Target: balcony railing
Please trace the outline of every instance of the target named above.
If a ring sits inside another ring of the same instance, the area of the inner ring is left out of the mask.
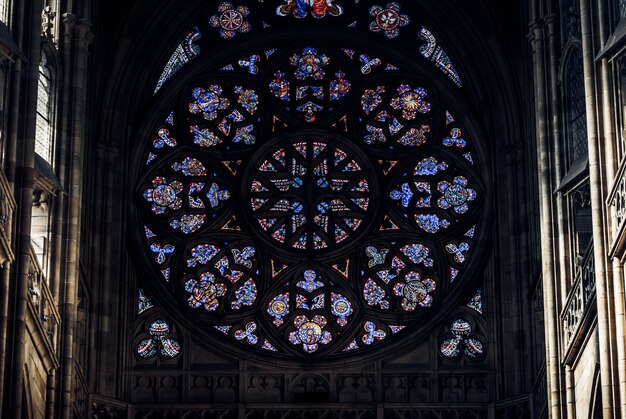
[[[569,351],[571,345],[574,340],[587,311],[591,307],[595,300],[595,276],[593,250],[593,245],[590,245],[587,251],[576,271],[576,278],[561,315],[562,329],[562,344],[565,352]]]
[[[8,261],[12,262],[14,259],[14,255],[12,250],[10,241],[13,216],[16,207],[16,203],[7,180],[2,170],[0,170],[0,264]]]
[[[28,276],[29,284],[29,292],[33,310],[34,317],[38,320],[39,327],[41,327],[45,337],[52,350],[56,351],[56,336],[60,323],[61,318],[41,268],[39,264],[35,253],[31,247],[30,256],[30,260]]]
[[[622,260],[624,259],[626,247],[626,158],[621,163],[606,203],[612,210],[612,246],[610,252],[610,257],[616,257]]]

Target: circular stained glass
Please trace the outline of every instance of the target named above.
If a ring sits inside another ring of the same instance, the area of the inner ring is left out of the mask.
[[[206,66],[186,84],[166,92],[173,98],[157,124],[150,125],[135,201],[142,228],[138,247],[147,255],[149,278],[156,293],[200,339],[253,356],[258,352],[285,360],[321,360],[344,359],[361,352],[384,354],[386,348],[406,342],[429,330],[440,313],[453,308],[466,285],[476,255],[485,198],[478,161],[477,138],[456,111],[454,89],[411,60],[396,61],[361,44],[341,46],[311,41],[262,47],[244,52],[240,49],[215,66]],[[459,320],[441,349],[449,358],[464,352],[478,357],[482,352],[482,342],[466,336],[468,324]],[[155,356],[158,342],[164,356],[178,353],[177,341],[153,342],[147,339],[138,346],[139,356]],[[400,27],[396,9],[377,11],[376,22],[385,31]]]
[[[376,200],[372,198],[371,188],[376,186],[376,180],[368,160],[349,141],[338,136],[323,132],[297,132],[292,135],[271,141],[254,155],[244,182],[244,200],[250,203],[248,214],[258,225],[258,234],[290,252],[301,250],[321,251],[340,247],[344,250],[349,249],[354,240],[364,229],[366,222],[372,218]]]

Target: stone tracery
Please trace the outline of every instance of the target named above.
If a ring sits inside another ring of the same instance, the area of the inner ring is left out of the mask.
[[[467,128],[455,120],[437,88],[401,71],[401,65],[389,62],[377,52],[298,42],[291,47],[250,51],[246,59],[232,59],[247,75],[236,72],[230,63],[179,94],[181,106],[172,110],[156,128],[157,139],[148,144],[147,174],[138,189],[142,223],[154,234],[147,238],[165,285],[179,305],[186,304],[185,315],[208,328],[217,328],[228,341],[296,358],[315,355],[324,358],[391,341],[390,336],[428,327],[428,313],[446,305],[446,298],[473,252],[473,243],[483,201],[480,177]]]

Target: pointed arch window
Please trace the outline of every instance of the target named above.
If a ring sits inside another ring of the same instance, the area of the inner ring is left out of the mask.
[[[568,159],[570,164],[580,159],[586,158],[588,153],[587,126],[584,83],[583,64],[581,52],[579,48],[575,48],[570,55],[567,65],[565,74],[567,122],[568,152]]]
[[[33,196],[33,204],[31,224],[31,246],[45,277],[49,278],[49,273],[51,268],[49,259],[51,244],[52,215],[50,210],[54,207],[53,199],[61,188],[60,182],[52,170],[54,153],[55,88],[54,56],[53,51],[44,47],[41,52],[41,58],[39,66],[35,135],[35,151],[36,155],[35,164],[36,175]]]
[[[38,90],[37,97],[37,111],[36,122],[35,145],[35,152],[47,162],[52,164],[52,145],[53,141],[52,130],[52,81],[50,68],[48,66],[48,59],[45,53],[42,53],[39,68]]]
[[[590,187],[588,177],[588,143],[586,109],[586,102],[582,53],[579,46],[574,46],[568,55],[564,70],[564,118],[565,134],[564,159],[567,164],[568,170],[561,183],[559,190],[563,192],[566,198],[569,216],[570,248],[573,264],[572,279],[574,283],[584,270],[583,263],[588,260],[593,248],[591,214]]]

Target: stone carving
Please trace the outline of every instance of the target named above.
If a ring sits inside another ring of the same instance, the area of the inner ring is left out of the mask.
[[[269,376],[255,375],[251,377],[250,376],[246,396],[246,401],[254,403],[260,402],[273,403],[282,401],[283,387],[283,378],[280,376]]]
[[[42,25],[41,32],[43,37],[53,38],[54,20],[56,16],[56,12],[54,12],[50,6],[46,6],[42,12]]]
[[[237,402],[237,378],[233,376],[223,376],[218,378],[217,379],[217,385],[215,389],[214,397],[216,402],[220,403]]]
[[[190,377],[191,382],[190,391],[190,401],[193,403],[209,402],[213,397],[213,381],[212,377],[208,377],[203,375],[201,376]]]
[[[292,381],[292,393],[294,401],[298,401],[325,402],[329,401],[330,395],[330,388],[328,378],[320,375],[312,374],[303,374],[295,377]]]
[[[339,378],[338,388],[339,390],[339,401],[349,403],[365,403],[372,402],[374,397],[373,392],[374,385],[373,376],[344,376]]]

